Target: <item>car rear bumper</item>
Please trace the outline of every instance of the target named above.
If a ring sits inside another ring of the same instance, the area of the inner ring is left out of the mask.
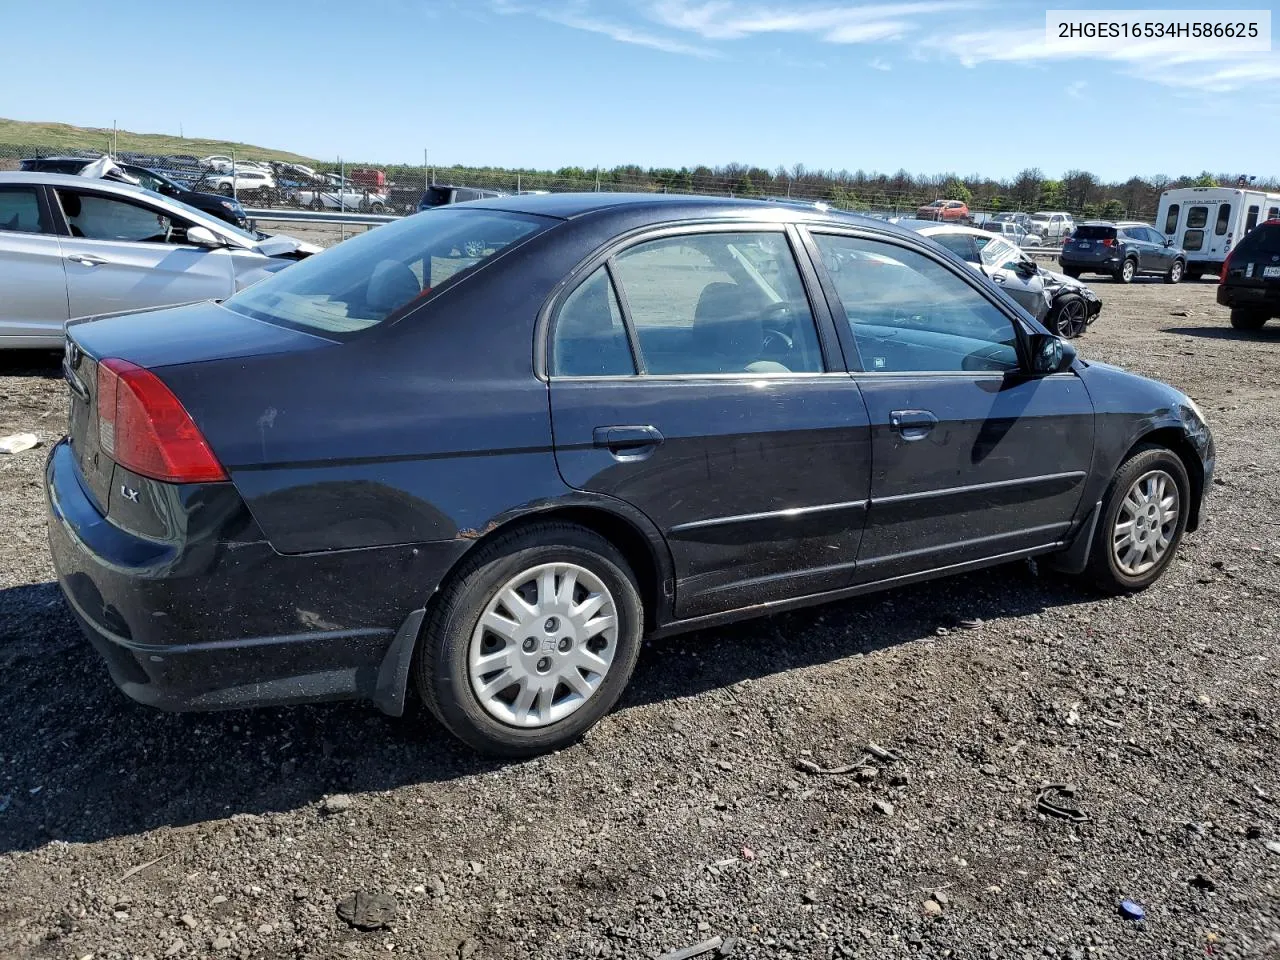
[[[1268,310],[1276,315],[1280,315],[1280,285],[1269,287],[1240,286],[1229,284],[1220,284],[1217,289],[1217,303],[1230,308],[1255,308]]]
[[[1059,255],[1059,263],[1065,269],[1075,269],[1083,271],[1113,272],[1119,269],[1123,261],[1123,255],[1118,251],[1107,255],[1087,256],[1064,253]]]
[[[131,699],[166,710],[206,710],[344,699],[367,699],[394,716],[403,711],[408,669],[423,614],[423,602],[467,545],[452,542],[289,556],[277,554],[264,539],[238,539],[157,541],[125,531],[104,518],[84,489],[71,448],[65,439],[52,449],[45,471],[50,547],[61,591],[92,645],[105,660],[112,679]],[[233,525],[244,531],[243,515]]]

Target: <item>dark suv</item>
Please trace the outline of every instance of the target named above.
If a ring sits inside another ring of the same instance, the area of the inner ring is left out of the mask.
[[[1268,220],[1251,231],[1229,255],[1222,271],[1217,294],[1218,303],[1231,308],[1231,324],[1235,329],[1258,330],[1270,319],[1280,317],[1280,220]]]
[[[494,199],[503,197],[508,195],[500,191],[445,185],[438,185],[432,184],[423,194],[418,204],[417,211],[421,212],[435,207],[481,199]]]
[[[1162,274],[1169,283],[1179,283],[1186,272],[1186,254],[1152,226],[1136,222],[1090,221],[1079,225],[1064,245],[1059,260],[1064,273],[1075,279],[1085,272],[1111,275],[1121,283],[1130,283],[1140,274]]]
[[[118,162],[117,166],[126,174],[134,179],[144,188],[178,201],[245,230],[249,229],[249,219],[242,205],[234,198],[212,193],[193,191],[154,170],[125,162]],[[94,161],[86,158],[72,157],[47,157],[20,160],[20,170],[27,172],[39,172],[77,175]]]

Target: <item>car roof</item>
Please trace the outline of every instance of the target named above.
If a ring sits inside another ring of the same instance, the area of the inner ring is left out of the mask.
[[[897,221],[898,226],[908,229],[926,236],[938,234],[964,234],[981,236],[987,239],[991,232],[978,228],[959,224],[941,223],[937,221],[902,218]]]
[[[587,192],[512,196],[471,201],[461,206],[566,219],[573,219],[603,212],[649,212],[655,222],[699,218],[727,218],[750,217],[769,220],[798,221],[830,221],[839,223],[873,225],[883,229],[886,221],[832,209],[824,211],[810,203],[784,203],[755,199],[680,194]]]

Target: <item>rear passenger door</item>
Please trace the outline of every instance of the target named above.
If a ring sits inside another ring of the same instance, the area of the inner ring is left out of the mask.
[[[56,346],[62,342],[64,324],[68,317],[67,288],[59,239],[55,234],[42,187],[34,184],[0,184],[0,343],[21,346]]]
[[[563,478],[571,487],[622,500],[645,513],[666,538],[674,562],[676,617],[692,618],[734,608],[839,588],[851,582],[864,522],[870,475],[868,418],[857,387],[847,374],[824,301],[811,302],[812,267],[795,249],[787,229],[777,224],[714,229],[705,226],[641,237],[583,267],[554,307],[547,356],[556,459]]]

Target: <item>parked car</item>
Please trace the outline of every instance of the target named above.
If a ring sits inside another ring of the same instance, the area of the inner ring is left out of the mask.
[[[241,228],[249,230],[249,220],[241,204],[235,199],[218,194],[193,191],[156,171],[125,162],[117,162],[117,167],[144,188],[179,201]],[[62,173],[72,175],[79,175],[94,161],[84,158],[62,157],[23,159],[20,163],[20,170],[30,172]]]
[[[1186,253],[1153,227],[1139,222],[1088,221],[1077,226],[1072,236],[1065,242],[1058,261],[1068,276],[1075,278],[1086,272],[1109,275],[1126,284],[1143,274],[1161,274],[1170,283],[1180,283],[1186,271]]]
[[[1019,247],[1039,246],[1042,242],[1042,238],[1037,234],[1029,233],[1019,224],[1013,221],[1005,221],[993,220],[983,224],[983,229],[1002,236]]]
[[[501,191],[446,185],[431,185],[426,189],[418,203],[417,211],[421,212],[435,207],[481,199],[493,199],[508,196]]]
[[[1040,235],[1044,243],[1061,243],[1075,230],[1075,224],[1071,214],[1060,211],[1042,211],[1034,213],[1031,217],[1031,222],[1027,229]]]
[[[1097,318],[1102,308],[1101,299],[1089,288],[1073,278],[1044,269],[1010,241],[984,230],[960,225],[943,225],[927,221],[900,220],[899,224],[913,229],[949,250],[988,278],[1040,322],[1064,338],[1073,338],[1081,335]]]
[[[222,155],[212,155],[199,159],[201,165],[218,173],[230,172],[234,161],[231,157]]]
[[[1231,309],[1231,326],[1241,330],[1259,330],[1270,319],[1280,317],[1280,218],[1264,222],[1248,233],[1229,255],[1221,273],[1217,296],[1218,303]]]
[[[400,715],[411,683],[444,726],[477,749],[513,757],[561,748],[593,726],[620,698],[645,636],[687,631],[1033,556],[1114,592],[1143,590],[1169,567],[1185,531],[1197,528],[1216,460],[1213,439],[1194,401],[1172,387],[1082,358],[954,256],[919,235],[869,218],[754,201],[669,195],[564,194],[494,199],[405,218],[340,244],[220,303],[70,324],[66,371],[71,390],[70,436],[52,449],[45,474],[53,564],[67,601],[125,693],[152,706],[191,710],[360,696]],[[462,252],[480,236],[487,244],[476,257]]]
[[[70,175],[16,172],[0,174],[0,347],[61,348],[64,324],[70,318],[226,297],[320,248],[285,236],[269,237],[248,233],[193,207],[134,185]]]
[[[369,168],[359,168],[349,171],[349,178],[352,183],[367,190],[371,193],[384,194],[387,188],[387,180],[383,171]]]
[[[1156,219],[1163,236],[1186,252],[1186,272],[1189,279],[1197,280],[1205,273],[1219,274],[1234,245],[1238,243],[1261,222],[1280,218],[1280,193],[1240,188],[1202,187],[1169,189],[1162,193]]]
[[[362,212],[383,213],[387,206],[387,198],[384,194],[370,193],[368,189],[355,184],[349,184],[345,187],[313,185],[296,190],[294,194],[296,205],[314,210],[331,209],[342,209]]]
[[[1036,232],[1033,228],[1031,220],[1031,215],[1024,212],[1004,212],[993,215],[990,222],[1003,223],[1007,222],[1015,224],[1019,226],[1025,231],[1033,234]]]
[[[276,182],[270,173],[254,170],[243,170],[237,169],[237,173],[215,174],[202,179],[197,185],[228,196],[239,193],[256,193],[263,194],[276,189]]]
[[[962,201],[939,199],[920,207],[916,215],[917,219],[926,220],[952,222],[967,222],[970,218],[970,213],[966,203]]]

